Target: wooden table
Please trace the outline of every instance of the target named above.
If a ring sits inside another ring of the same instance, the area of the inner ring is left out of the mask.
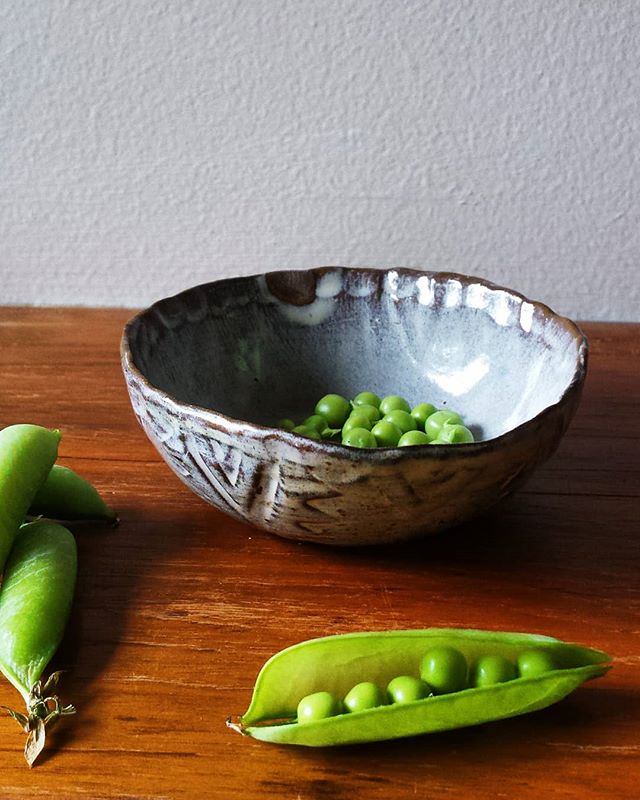
[[[0,309],[0,425],[29,421],[64,430],[59,459],[94,482],[121,514],[119,529],[90,524],[76,526],[80,565],[75,608],[56,665],[67,669],[62,688],[64,699],[77,704],[78,716],[64,720],[52,734],[45,758],[30,772],[22,759],[23,736],[11,718],[0,718],[0,797],[183,798],[330,800],[413,798],[633,798],[640,794],[640,401],[640,325],[584,324],[592,345],[589,375],[581,408],[557,453],[519,493],[487,517],[441,536],[405,546],[348,551],[291,543],[248,528],[195,498],[164,465],[134,420],[119,368],[119,338],[129,310]],[[615,655],[615,669],[555,706],[528,716],[458,731],[389,743],[322,750],[271,746],[241,737],[224,727],[227,714],[245,710],[258,669],[271,654],[294,642],[334,632],[438,625],[539,632],[594,646]],[[0,704],[15,705],[20,701],[11,685],[1,681]]]

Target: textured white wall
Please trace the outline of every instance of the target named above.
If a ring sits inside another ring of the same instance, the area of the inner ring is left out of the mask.
[[[477,274],[511,286],[576,318],[639,320],[640,190],[639,126],[640,4],[637,0],[185,0],[4,0],[0,5],[2,72],[0,88],[0,173],[3,188],[0,215],[1,303],[141,305],[190,285],[223,276],[329,264],[421,266]]]

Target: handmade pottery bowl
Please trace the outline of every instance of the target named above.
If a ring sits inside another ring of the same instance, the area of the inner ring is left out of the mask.
[[[240,519],[283,537],[340,545],[360,545],[404,540],[448,528],[484,511],[518,487],[535,467],[552,454],[576,410],[586,372],[587,341],[575,324],[515,292],[473,277],[402,269],[381,270],[331,267],[222,280],[193,288],[154,304],[127,323],[122,340],[122,364],[133,408],[146,433],[174,472],[200,497]],[[478,440],[473,444],[374,449],[356,449],[305,438],[273,427],[281,417],[301,420],[312,413],[317,399],[331,391],[350,397],[363,390],[402,395],[412,403],[425,401],[460,412]]]

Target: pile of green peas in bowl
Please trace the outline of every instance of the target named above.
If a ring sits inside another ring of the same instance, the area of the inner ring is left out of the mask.
[[[455,693],[467,688],[479,688],[492,686],[521,678],[537,678],[557,668],[552,655],[544,650],[533,648],[520,653],[515,662],[500,654],[490,654],[480,657],[471,668],[462,652],[454,647],[440,646],[428,650],[420,662],[419,677],[409,674],[399,675],[393,678],[384,689],[374,682],[362,681],[352,687],[342,699],[328,691],[318,691],[303,697],[297,706],[297,722],[302,725],[342,714],[360,712],[391,704],[403,705],[434,696]]]
[[[372,391],[361,391],[351,401],[338,394],[326,394],[315,405],[314,413],[297,425],[292,419],[286,418],[278,421],[278,427],[311,439],[339,442],[343,445],[360,448],[390,448],[421,445],[444,445],[473,443],[474,436],[459,414],[453,410],[439,409],[429,402],[421,402],[412,407],[406,399],[398,395],[387,395],[382,399]]]

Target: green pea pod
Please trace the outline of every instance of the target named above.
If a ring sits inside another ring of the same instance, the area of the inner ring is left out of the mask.
[[[13,542],[33,500],[38,490],[45,481],[56,459],[60,435],[58,431],[54,431],[35,425],[21,424],[7,427],[0,431],[0,572],[2,571]]]
[[[44,746],[45,727],[62,715],[74,713],[73,706],[62,707],[55,696],[46,695],[57,682],[58,673],[54,673],[44,687],[39,683],[44,669],[59,646],[70,611],[76,578],[77,560],[75,539],[67,529],[56,523],[40,520],[22,526],[7,561],[0,594],[0,670],[23,696],[27,707],[27,715],[13,711],[9,711],[28,734],[25,755],[30,766]]]
[[[29,509],[29,517],[41,516],[53,519],[69,521],[82,520],[101,520],[114,523],[118,520],[116,513],[106,504],[92,484],[67,467],[54,464],[45,481],[38,491]]]
[[[474,725],[538,710],[559,701],[586,680],[605,674],[610,658],[603,652],[566,643],[549,637],[519,633],[501,633],[475,630],[435,629],[348,634],[317,639],[294,645],[273,656],[263,667],[258,676],[249,708],[240,718],[227,720],[230,727],[251,737],[274,743],[322,746],[358,743],[403,737]],[[301,698],[323,690],[342,698],[360,681],[370,681],[384,687],[397,675],[419,675],[419,665],[426,652],[438,647],[454,647],[464,655],[469,666],[485,655],[500,655],[513,661],[521,654],[534,648],[551,654],[555,668],[537,677],[522,677],[502,683],[433,696],[403,704],[382,705],[362,711],[342,714],[302,724],[296,721],[296,708]]]

